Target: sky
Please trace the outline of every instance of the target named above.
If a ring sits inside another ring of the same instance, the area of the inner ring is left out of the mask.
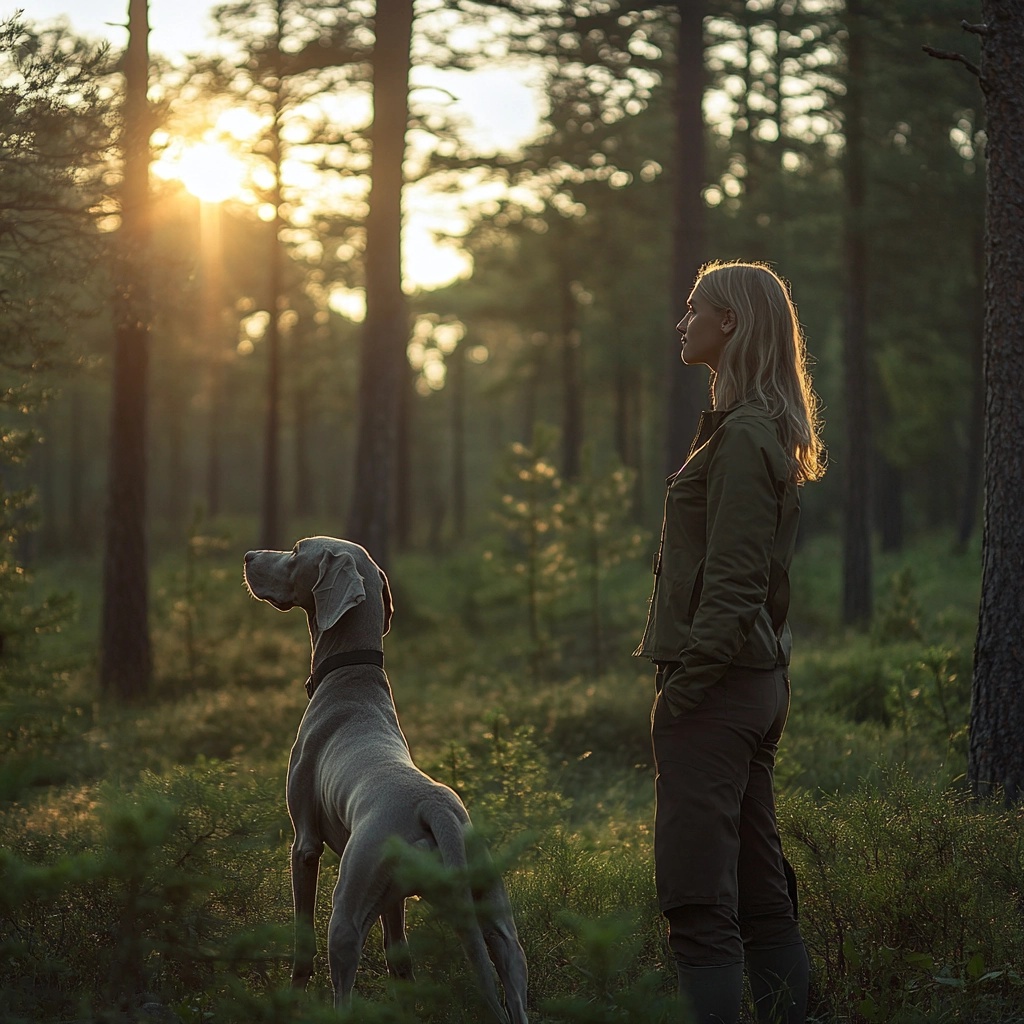
[[[444,86],[455,94],[463,111],[477,126],[477,140],[481,146],[506,148],[531,136],[536,131],[538,118],[538,98],[524,82],[521,74],[491,67],[474,75],[454,75]],[[126,45],[128,0],[0,0],[0,20],[20,9],[33,24],[64,16],[78,34],[108,39],[119,48]],[[212,46],[213,27],[210,13],[220,0],[149,0],[150,50],[172,59],[188,52],[199,52]],[[412,80],[428,81],[427,76],[418,76],[415,68]]]
[[[67,17],[78,34],[107,38],[120,47],[127,41],[127,31],[117,26],[127,23],[128,0],[30,0],[19,2],[0,0],[0,18],[7,18],[17,10],[23,10],[28,20],[38,23],[62,16]],[[216,5],[208,0],[149,0],[152,50],[170,57],[189,51],[201,50],[210,33],[209,11]]]
[[[541,100],[519,72],[491,65],[478,73],[445,72],[443,86],[455,96],[452,111],[468,119],[472,127],[466,138],[482,152],[510,149],[536,135]],[[468,271],[466,259],[456,247],[434,244],[433,232],[458,223],[464,218],[448,208],[441,197],[420,200],[409,194],[404,242],[404,262],[408,280],[426,288],[439,286]],[[0,21],[21,10],[33,25],[62,17],[66,18],[77,35],[107,39],[118,49],[127,43],[127,0],[0,0]],[[212,49],[213,27],[210,12],[221,0],[149,0],[150,50],[173,60],[183,54]],[[424,68],[413,70],[413,81],[422,84],[438,82],[435,70]]]

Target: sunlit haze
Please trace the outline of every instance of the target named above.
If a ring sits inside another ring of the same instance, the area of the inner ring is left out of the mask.
[[[464,123],[463,138],[482,154],[513,149],[534,136],[538,128],[538,97],[521,73],[493,65],[476,73],[417,66],[413,71],[411,86],[418,90],[443,89],[447,111]],[[471,272],[470,260],[454,242],[445,244],[437,238],[456,237],[468,226],[467,208],[472,202],[472,191],[464,190],[462,195],[433,194],[416,187],[406,190],[403,262],[407,288],[435,288]],[[243,142],[257,133],[255,124],[236,127],[224,123],[232,114],[254,116],[241,110],[220,115],[216,132],[205,133],[201,139],[162,138],[153,174],[164,179],[178,179],[197,198],[212,203],[230,200],[253,201],[247,178],[255,171],[221,138],[226,132]],[[211,0],[149,0],[150,49],[175,61],[187,53],[208,51],[214,48]],[[0,0],[0,18],[8,18],[20,9],[33,24],[65,17],[74,31],[90,37],[107,38],[116,48],[126,45],[128,0],[37,0],[19,5]],[[358,302],[344,302],[346,314],[358,316]]]
[[[202,142],[182,147],[175,166],[168,161],[159,162],[153,167],[158,176],[165,165],[173,168],[170,176],[179,178],[188,191],[203,201],[215,203],[238,196],[245,178],[245,165],[221,144],[214,142]]]

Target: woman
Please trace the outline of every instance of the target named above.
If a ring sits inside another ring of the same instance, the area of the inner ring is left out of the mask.
[[[653,659],[657,667],[652,733],[656,769],[655,868],[660,907],[667,918],[681,996],[689,1000],[698,1024],[733,1024],[739,1017],[745,965],[760,1022],[800,1023],[805,1019],[809,965],[796,918],[795,879],[783,856],[774,814],[773,764],[789,708],[788,571],[795,545],[799,512],[798,486],[824,473],[824,454],[802,332],[786,287],[774,272],[762,264],[714,262],[701,269],[680,324],[683,363],[712,369],[712,411],[703,413],[687,462],[669,480],[654,586],[644,638],[635,654]]]

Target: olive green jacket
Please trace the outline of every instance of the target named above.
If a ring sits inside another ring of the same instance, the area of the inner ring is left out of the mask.
[[[788,572],[795,547],[799,514],[799,496],[773,421],[758,404],[746,402],[727,410],[704,412],[686,464],[668,480],[661,541],[654,565],[655,583],[643,639],[634,654],[667,665],[663,696],[676,715],[696,706],[731,665],[764,669],[788,664],[792,638],[786,620],[789,602]]]

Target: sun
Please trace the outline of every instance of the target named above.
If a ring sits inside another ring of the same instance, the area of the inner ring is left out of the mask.
[[[247,176],[247,166],[223,144],[216,142],[200,142],[183,149],[180,159],[178,176],[187,190],[202,201],[216,203],[238,197],[241,192]]]
[[[154,173],[165,179],[175,179],[181,181],[187,191],[202,201],[209,203],[220,203],[243,195],[248,175],[247,165],[226,144],[216,141],[205,140],[198,142],[184,142],[176,146],[170,146],[153,166]]]

